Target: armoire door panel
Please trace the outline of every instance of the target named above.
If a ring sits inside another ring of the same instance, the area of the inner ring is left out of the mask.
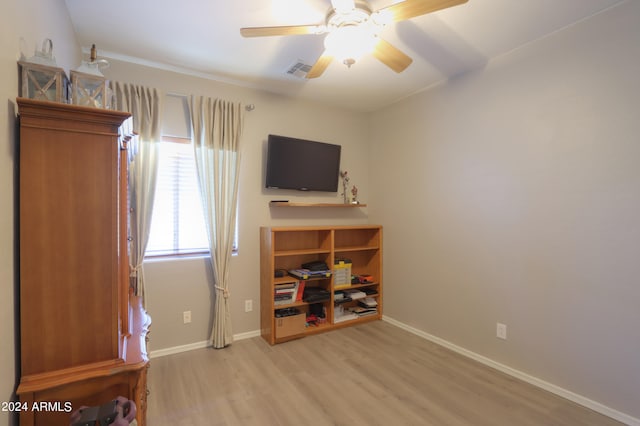
[[[45,401],[71,401],[75,407],[100,404],[122,395],[144,408],[147,369],[146,337],[151,320],[142,307],[142,301],[133,294],[128,282],[127,143],[134,135],[125,133],[122,126],[131,114],[110,110],[19,98],[20,137],[19,148],[19,182],[20,346],[20,381],[16,393],[22,402]],[[67,412],[47,413],[23,412],[20,418],[21,425],[56,424],[69,416]],[[145,411],[141,410],[136,417],[140,426],[145,425]]]

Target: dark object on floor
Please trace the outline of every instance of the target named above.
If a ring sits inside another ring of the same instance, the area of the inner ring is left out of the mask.
[[[136,413],[136,407],[134,402],[123,397],[119,397],[100,406],[96,406],[90,407],[84,406],[72,413],[71,418],[71,426],[105,426],[109,425],[118,426],[127,426],[135,419]]]

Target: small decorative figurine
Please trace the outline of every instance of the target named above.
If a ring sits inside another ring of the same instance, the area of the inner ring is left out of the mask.
[[[350,179],[348,175],[348,173],[345,169],[345,171],[340,171],[340,176],[342,180],[343,191],[341,195],[343,196],[343,203],[345,204],[349,204],[348,187],[348,186]]]
[[[357,198],[358,188],[354,185],[353,185],[351,190],[352,196],[352,204],[359,204],[359,202]]]

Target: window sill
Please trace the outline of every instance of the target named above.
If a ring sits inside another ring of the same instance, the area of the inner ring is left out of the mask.
[[[143,259],[145,263],[153,263],[160,262],[175,261],[188,260],[209,258],[209,252],[205,253],[201,253],[179,254],[161,255],[153,256],[147,256]]]
[[[209,252],[204,252],[202,253],[176,254],[165,255],[147,256],[143,259],[145,263],[151,263],[173,261],[187,260],[202,259],[209,258],[210,256]],[[236,257],[239,255],[238,251],[234,251],[232,254],[232,258]]]

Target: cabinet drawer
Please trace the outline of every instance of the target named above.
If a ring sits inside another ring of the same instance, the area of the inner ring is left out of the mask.
[[[305,329],[306,316],[303,312],[302,314],[283,317],[275,317],[275,332],[276,338],[281,338],[299,335],[303,334]]]

